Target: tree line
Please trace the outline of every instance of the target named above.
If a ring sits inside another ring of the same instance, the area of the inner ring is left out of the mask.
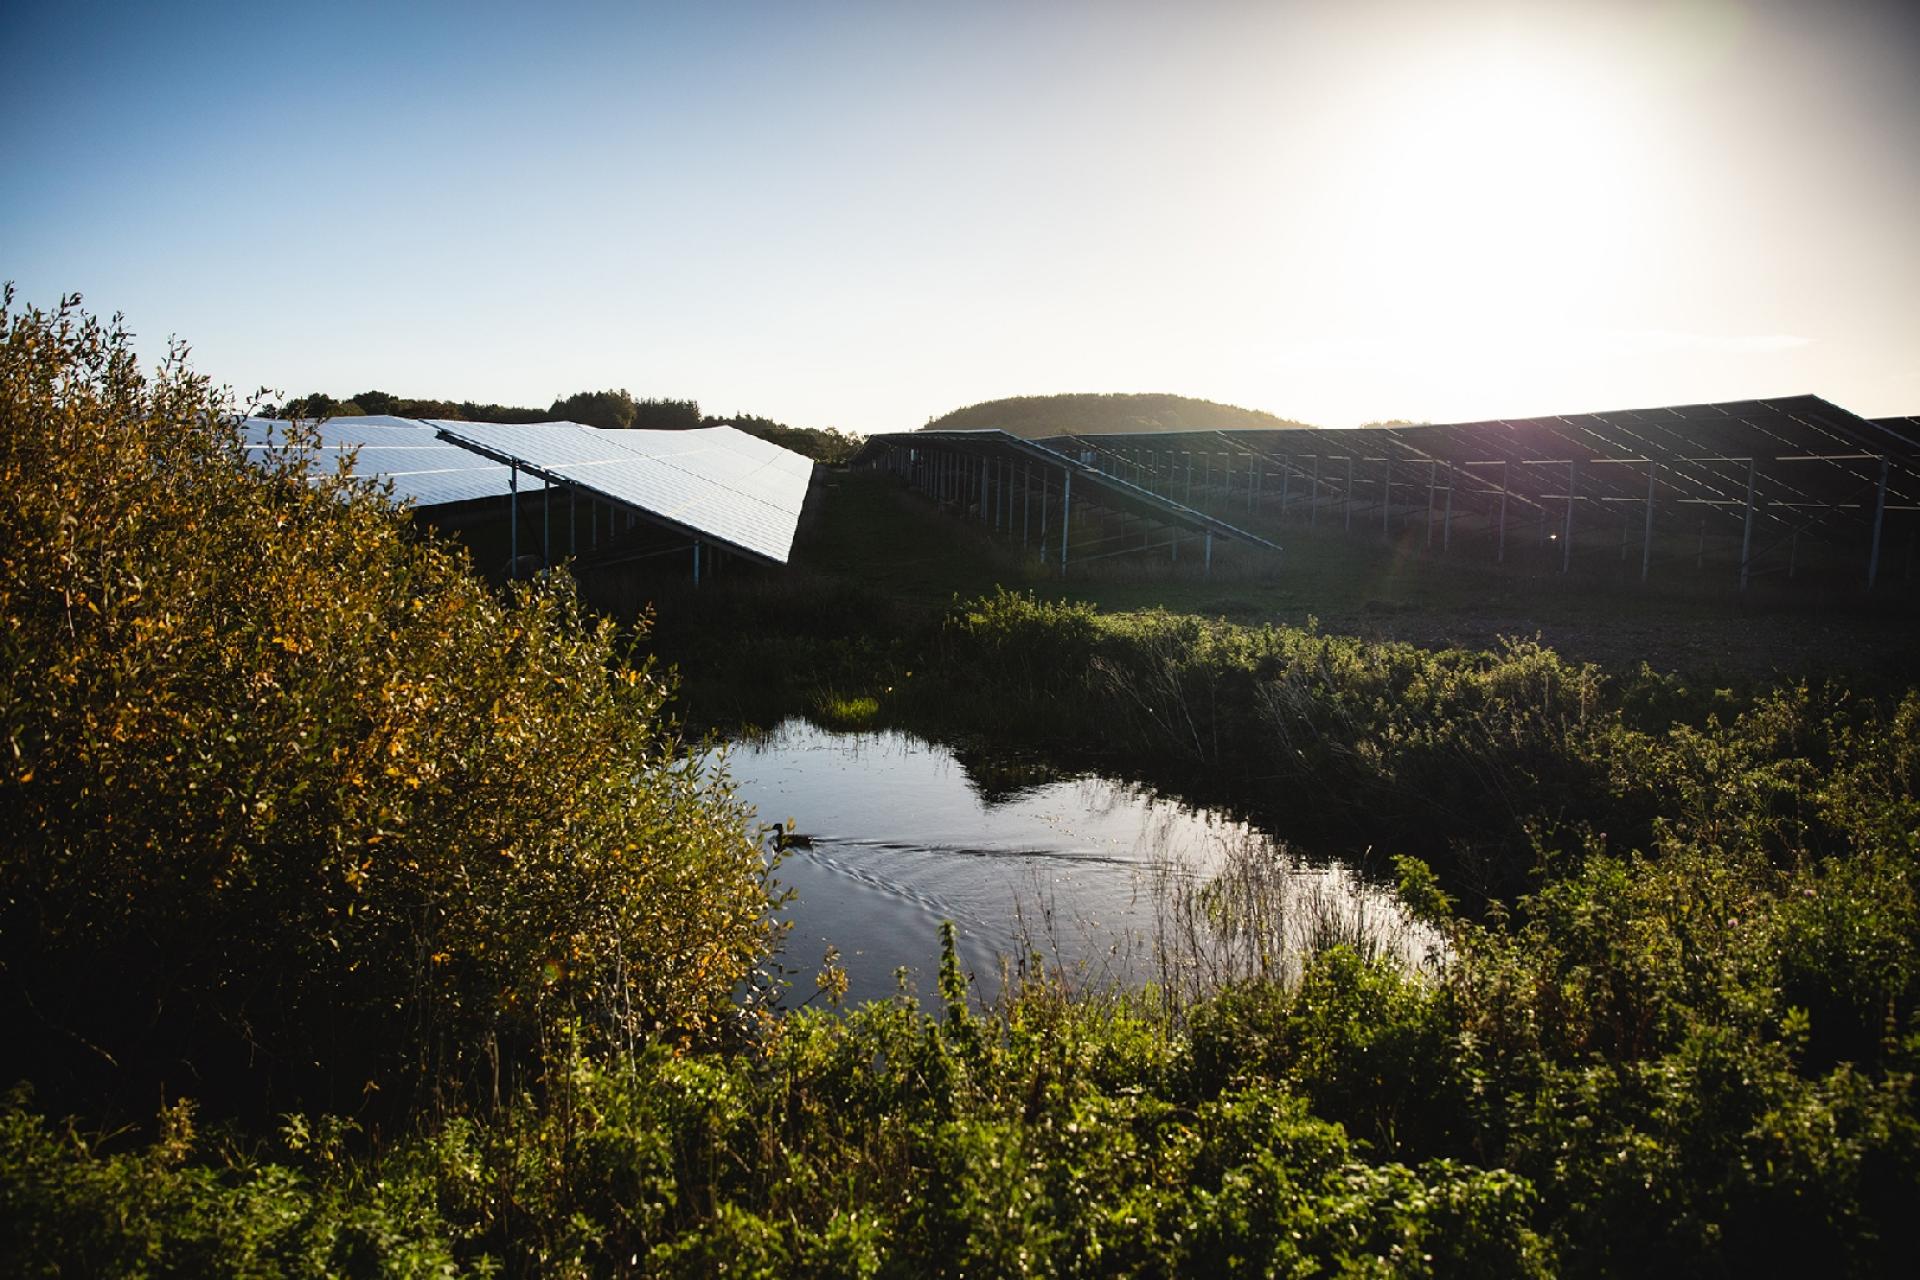
[[[309,421],[370,415],[514,424],[569,421],[607,430],[681,430],[728,425],[828,465],[845,463],[864,441],[859,434],[837,430],[793,427],[759,415],[705,416],[694,399],[636,397],[626,389],[585,390],[556,398],[546,410],[480,402],[410,398],[378,390],[361,391],[341,400],[321,391],[260,407],[261,416]]]

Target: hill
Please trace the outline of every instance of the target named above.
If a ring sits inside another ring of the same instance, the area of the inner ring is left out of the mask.
[[[1127,434],[1147,432],[1309,428],[1307,424],[1260,411],[1172,394],[1120,394],[1076,393],[1045,396],[1022,396],[989,401],[955,410],[929,421],[923,430],[1001,429],[1032,440],[1066,434]]]

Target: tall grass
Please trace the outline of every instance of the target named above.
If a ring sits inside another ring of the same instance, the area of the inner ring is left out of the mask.
[[[1338,948],[1411,977],[1438,972],[1449,951],[1443,932],[1411,916],[1389,889],[1369,884],[1346,868],[1310,866],[1282,842],[1250,830],[1225,843],[1220,864],[1204,869],[1182,860],[1158,863],[1151,874],[1156,916],[1153,946],[1157,996],[1175,1017],[1233,987],[1258,983],[1292,989],[1316,959]]]

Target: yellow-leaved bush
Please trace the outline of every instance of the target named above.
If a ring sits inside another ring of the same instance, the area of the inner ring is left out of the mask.
[[[249,458],[227,403],[174,352],[151,377],[140,372],[127,336],[66,300],[56,312],[16,309],[9,289],[0,321],[0,943],[0,1006],[10,1025],[0,1072],[79,1099],[121,1098],[150,1110],[156,1091],[230,1100],[236,1108],[423,1104],[471,1086],[488,1089],[560,1021],[617,1045],[663,1036],[682,1043],[716,1035],[768,943],[767,878],[746,811],[664,718],[669,685],[649,667],[624,664],[612,625],[585,618],[564,575],[502,597],[374,487],[340,474],[314,481],[309,442]]]

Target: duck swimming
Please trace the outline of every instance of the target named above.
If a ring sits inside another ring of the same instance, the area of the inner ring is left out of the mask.
[[[777,852],[789,849],[813,849],[813,836],[790,830],[785,823],[775,823],[772,828],[773,840],[773,847]]]

